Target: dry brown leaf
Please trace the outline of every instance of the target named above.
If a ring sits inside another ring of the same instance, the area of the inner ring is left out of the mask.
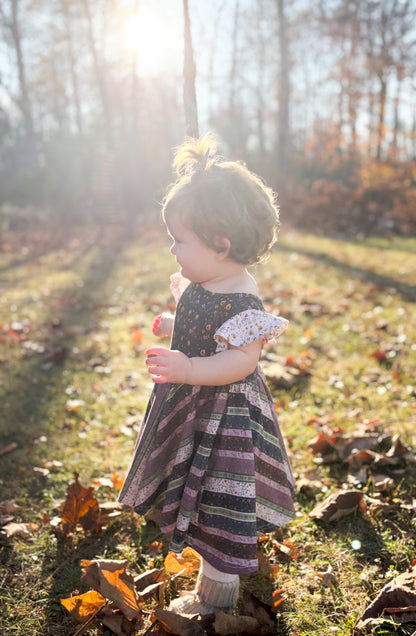
[[[19,511],[20,507],[16,504],[14,500],[4,500],[6,501],[0,502],[0,514],[4,514],[6,515],[10,514],[13,514]]]
[[[85,570],[83,580],[107,599],[113,601],[116,607],[121,610],[126,617],[131,620],[138,618],[141,614],[140,603],[139,599],[135,591],[133,578],[126,570],[127,560],[120,561],[106,560],[105,559],[93,561],[84,560],[80,563]]]
[[[102,618],[102,624],[110,629],[112,632],[121,636],[128,636],[137,633],[138,624],[136,620],[132,621],[128,620],[122,613],[116,613],[108,607],[108,612],[104,611],[104,615]]]
[[[11,452],[15,450],[18,446],[18,444],[14,442],[8,444],[7,445],[0,449],[0,456],[2,456]]]
[[[310,513],[310,517],[319,521],[330,522],[340,519],[354,512],[360,504],[363,497],[363,492],[352,490],[338,490],[325,499],[324,501],[317,504]]]
[[[37,524],[29,523],[20,523],[10,522],[3,526],[1,530],[0,536],[6,539],[15,538],[20,538],[25,539],[31,537],[38,528]]]
[[[328,565],[326,572],[322,573],[317,573],[314,575],[320,579],[323,586],[328,588],[333,586],[337,586],[337,580],[332,570],[332,566]]]
[[[246,589],[243,596],[243,603],[242,610],[246,616],[247,615],[255,617],[259,622],[263,630],[267,630],[274,633],[276,628],[276,623],[272,614],[272,608],[270,604],[266,604]]]
[[[226,636],[230,634],[248,633],[254,635],[259,632],[260,624],[256,617],[248,616],[236,616],[220,611],[216,615],[214,625],[215,632],[221,636]]]
[[[289,559],[298,560],[298,555],[296,547],[290,540],[286,540],[282,543],[277,541],[273,541],[273,546],[278,550],[281,555],[283,555]]]
[[[199,570],[201,559],[200,555],[190,547],[186,547],[183,551],[181,555],[179,555],[173,552],[169,552],[165,559],[164,564],[165,570],[170,574],[178,574],[180,571],[184,575],[188,575]]]
[[[358,620],[354,627],[354,633],[361,634],[373,629],[385,619],[385,614],[388,614],[396,623],[414,622],[416,615],[413,610],[416,605],[416,566],[413,566],[412,570],[399,575],[395,578],[388,582]]]
[[[156,618],[167,632],[179,636],[206,636],[206,631],[195,621],[170,611],[161,609],[156,609],[153,613]]]
[[[164,568],[157,569],[156,568],[148,570],[137,576],[134,580],[136,590],[141,594],[143,590],[149,586],[165,581],[170,580]]]
[[[90,591],[84,594],[75,596],[65,599],[61,599],[61,603],[74,619],[81,623],[86,622],[106,604],[106,599],[99,593],[95,591]]]

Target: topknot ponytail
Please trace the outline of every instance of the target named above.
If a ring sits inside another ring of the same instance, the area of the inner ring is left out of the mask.
[[[191,175],[196,173],[205,171],[209,166],[214,164],[218,158],[217,154],[217,142],[214,134],[210,132],[198,139],[194,138],[188,138],[183,145],[178,148],[174,158],[173,165],[179,178],[187,175]]]

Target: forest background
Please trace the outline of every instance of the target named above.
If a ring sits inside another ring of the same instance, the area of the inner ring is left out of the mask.
[[[242,159],[279,191],[283,223],[328,234],[407,234],[415,230],[416,174],[416,5],[410,0],[292,0],[238,0],[202,2],[153,2],[142,0],[2,0],[0,6],[0,214],[3,231],[33,224],[157,219],[155,211],[171,178],[172,148],[182,142],[188,127],[183,106],[183,3],[192,22],[187,42],[194,52],[184,76],[191,90],[195,76],[200,133],[213,128],[219,135],[222,151],[229,157]]]

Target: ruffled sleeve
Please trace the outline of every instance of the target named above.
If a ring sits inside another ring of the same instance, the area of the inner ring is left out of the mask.
[[[177,303],[185,290],[189,285],[190,281],[182,276],[178,271],[170,276],[170,289],[176,303]]]
[[[288,320],[281,317],[272,315],[260,310],[253,309],[249,309],[235,315],[221,325],[214,335],[214,338],[218,344],[216,351],[219,352],[227,349],[229,344],[236,346],[244,346],[261,337],[265,343],[272,341],[282,333],[288,327]]]

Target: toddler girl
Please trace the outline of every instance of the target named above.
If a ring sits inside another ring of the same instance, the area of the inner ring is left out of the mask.
[[[215,139],[209,134],[199,140],[190,140],[177,150],[174,163],[179,178],[164,200],[163,218],[172,241],[171,251],[181,268],[180,274],[172,276],[172,291],[177,303],[176,316],[163,315],[154,322],[154,331],[159,335],[173,335],[170,349],[156,346],[146,350],[148,370],[155,384],[129,471],[120,495],[121,501],[156,521],[164,533],[170,536],[170,549],[180,553],[186,545],[194,548],[203,558],[195,592],[171,602],[170,609],[185,614],[200,614],[233,608],[238,601],[239,575],[257,571],[257,534],[271,531],[293,518],[293,481],[272,399],[258,364],[263,342],[272,340],[286,328],[287,320],[264,312],[255,281],[246,266],[262,261],[276,239],[279,216],[274,193],[242,164],[223,160],[216,154]]]

